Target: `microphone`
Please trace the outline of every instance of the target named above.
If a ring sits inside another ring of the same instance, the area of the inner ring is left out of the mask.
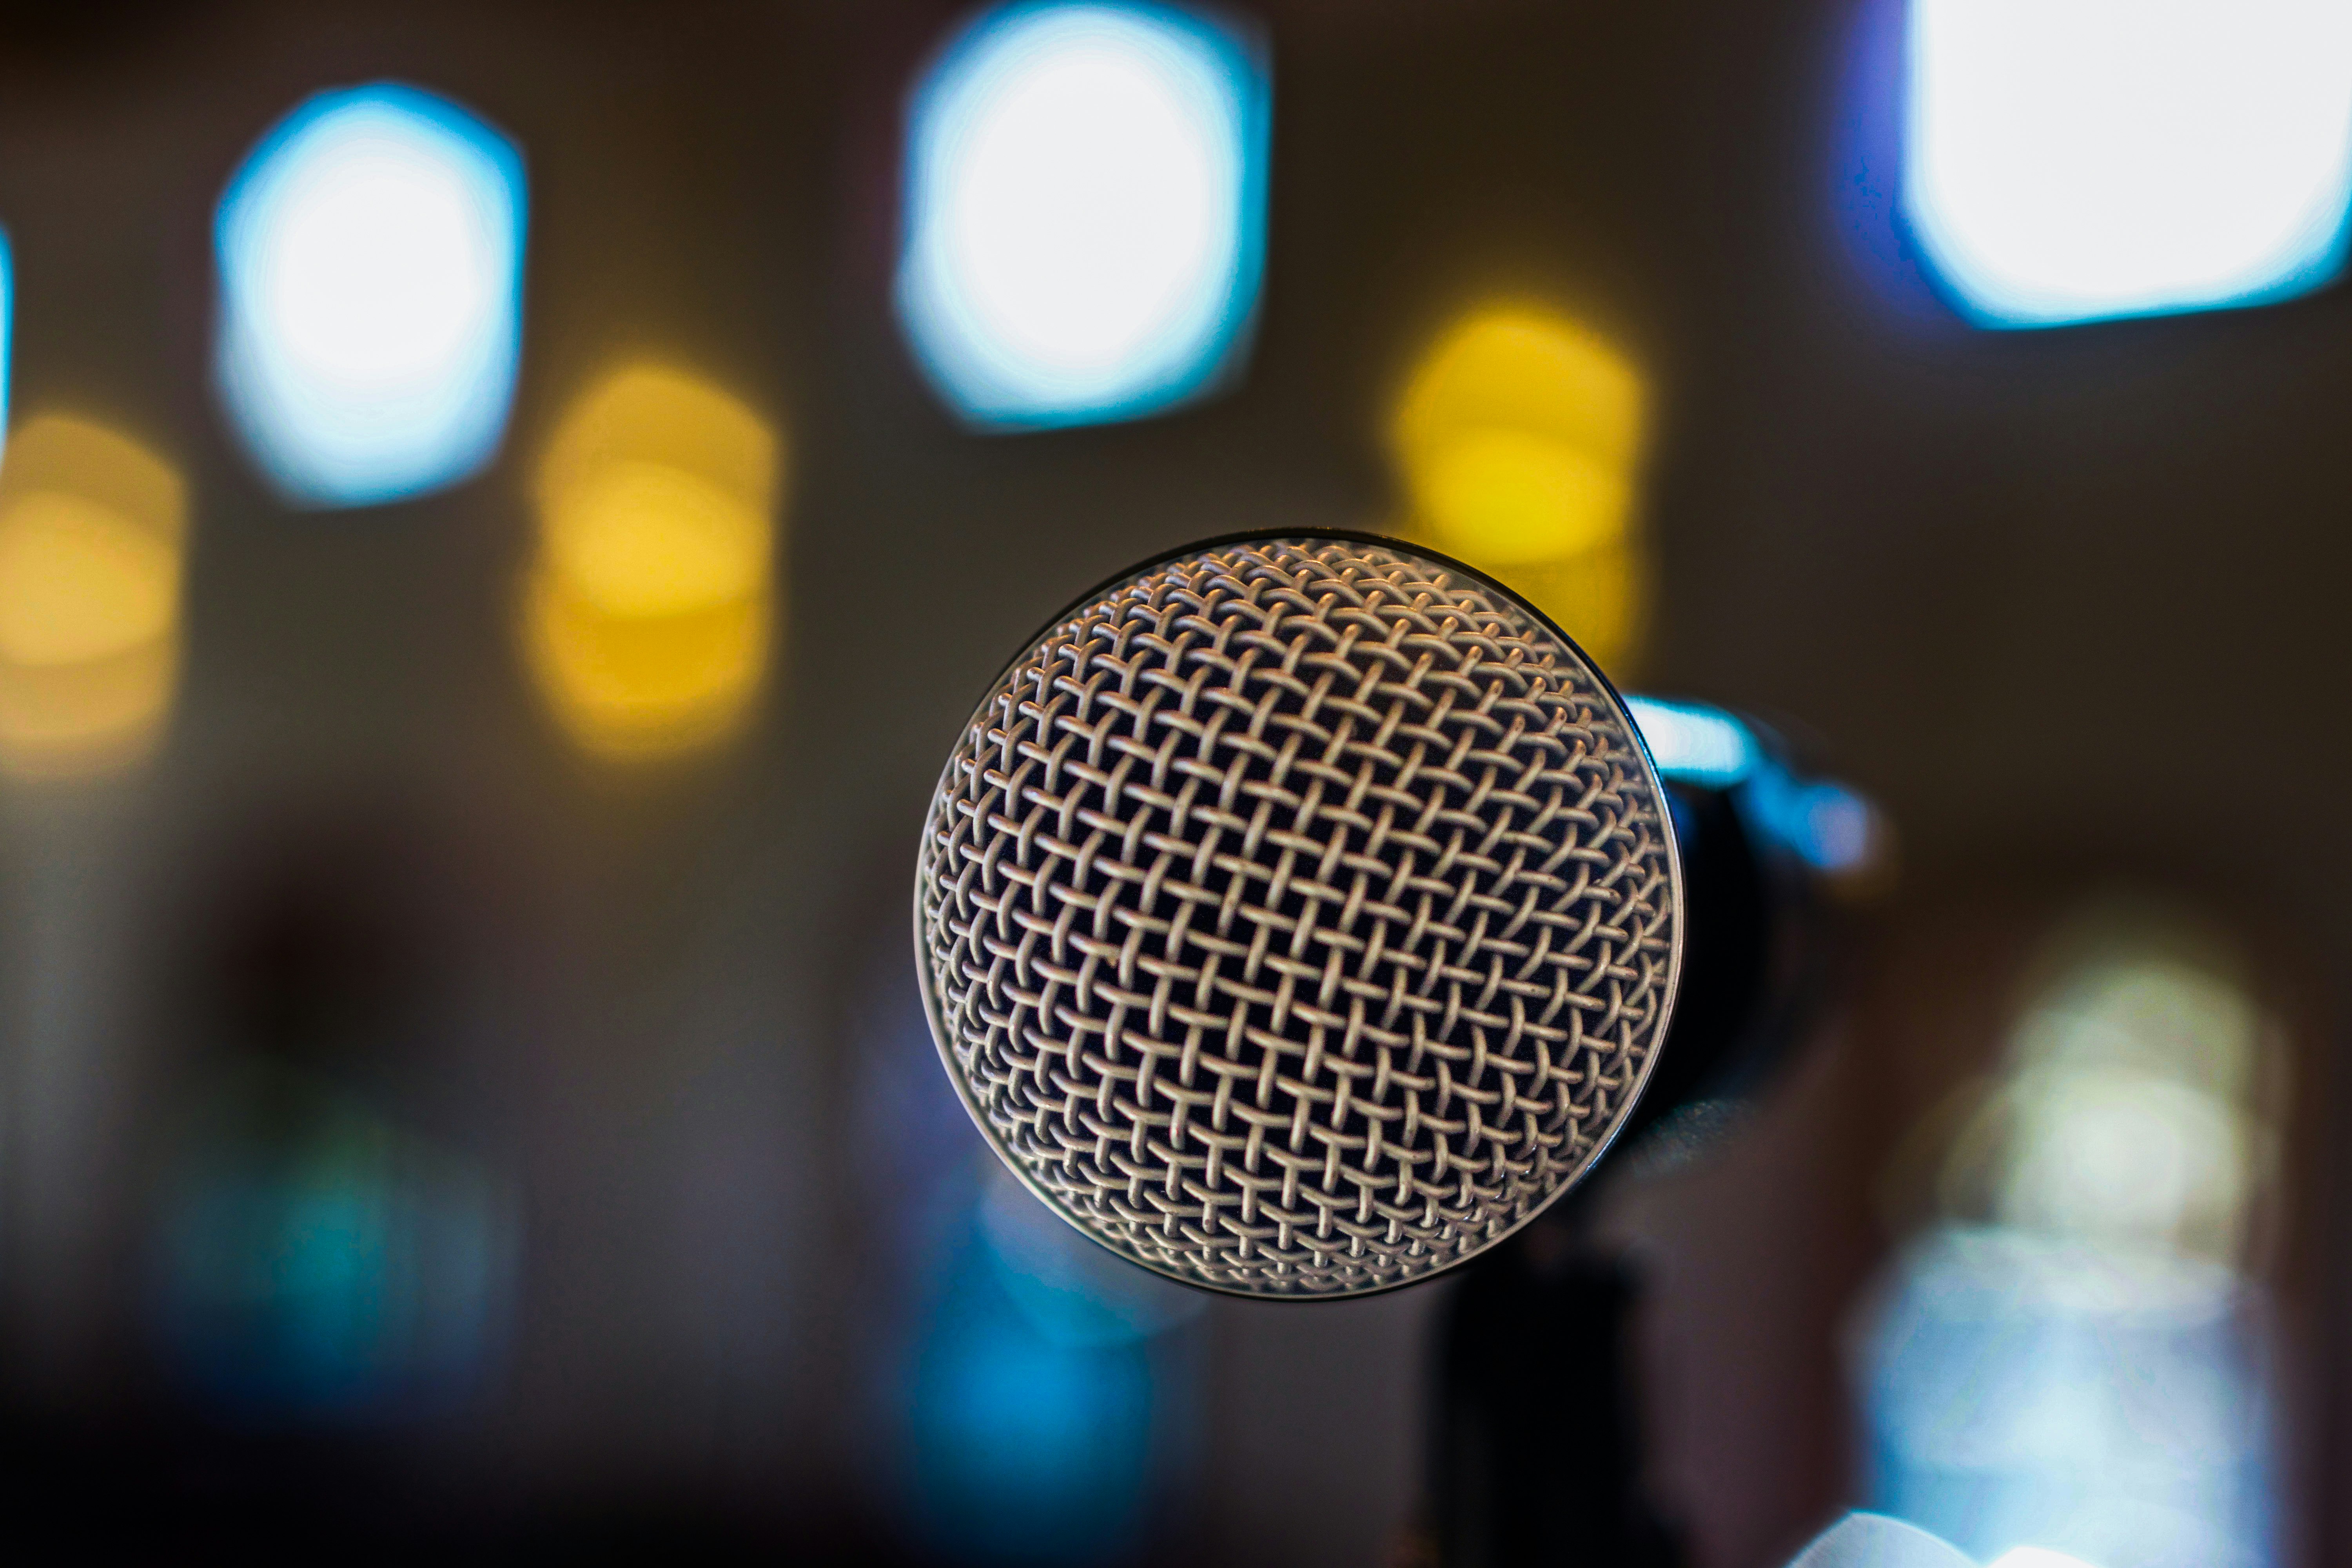
[[[1432,551],[1371,536],[1304,530],[1220,539],[1153,560],[1103,584],[1060,614],[996,677],[946,762],[924,824],[913,908],[919,973],[935,1041],[965,1106],[994,1151],[1033,1194],[1110,1251],[1161,1275],[1217,1292],[1275,1300],[1353,1298],[1422,1280],[1491,1250],[1583,1181],[1635,1116],[1668,1038],[1686,946],[1685,877],[1673,804],[1623,700],[1569,637],[1507,586]]]

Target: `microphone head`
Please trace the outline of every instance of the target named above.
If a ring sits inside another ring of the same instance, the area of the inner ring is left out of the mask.
[[[1187,1284],[1258,1299],[1324,1299],[1367,1294],[1423,1279],[1493,1247],[1581,1179],[1629,1119],[1664,1038],[1684,951],[1683,876],[1666,794],[1619,695],[1564,634],[1511,591],[1454,562],[1396,542],[1304,531],[1215,541],[1148,563],[1087,596],[1024,649],[984,696],[943,769],[923,830],[914,903],[918,968],[940,1057],[975,1122],[1016,1177],[1066,1221],[1123,1258]]]

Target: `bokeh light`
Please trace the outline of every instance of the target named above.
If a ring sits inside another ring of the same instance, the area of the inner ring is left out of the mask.
[[[1864,1398],[1872,1436],[1873,1504],[1942,1534],[1982,1558],[2022,1547],[2150,1568],[2261,1568],[2273,1560],[2274,1488],[2264,1290],[2248,1271],[2258,1205],[2273,1174],[2275,1134],[2265,1105],[2277,1092],[2274,1032],[2245,987],[2231,948],[2212,931],[2166,910],[2098,909],[2054,940],[2040,984],[2012,1029],[2003,1066],[1950,1142],[1936,1189],[1942,1218],[1906,1251],[1864,1338]]]
[[[2352,8],[2326,0],[1910,0],[1903,204],[1912,227],[1966,310],[1985,326],[2024,327],[2259,302],[2305,290],[2333,277],[2342,263],[2352,185]]]
[[[868,1266],[857,1283],[861,1429],[867,1441],[872,1507],[918,1561],[1069,1567],[1131,1563],[1149,1552],[1154,1523],[1180,1508],[1195,1473],[1202,1385],[1200,1322],[1206,1298],[1114,1257],[1043,1205],[989,1151],[940,1065],[902,934],[895,926],[856,990],[860,1015],[853,1037],[855,1135],[849,1142]]]
[[[79,416],[45,414],[17,431],[0,471],[0,767],[23,778],[79,777],[112,771],[144,759],[157,742],[172,702],[178,673],[181,590],[186,529],[184,485],[172,466],[125,435]]]
[[[226,1062],[193,1099],[163,1201],[155,1266],[159,1334],[173,1372],[215,1414],[250,1421],[373,1421],[434,1414],[474,1394],[499,1351],[513,1290],[519,1226],[513,1197],[471,1163],[392,1122],[354,1098],[265,1057]]]
[[[1703,704],[1636,695],[1624,700],[1659,773],[1668,782],[1717,791],[1738,791],[1741,814],[1749,829],[1825,877],[1832,891],[1856,898],[1882,887],[1894,868],[1895,842],[1891,824],[1865,796],[1833,780],[1802,778],[1780,754],[1769,752],[1749,723],[1727,710]]]
[[[13,247],[6,231],[0,228],[0,456],[4,456],[12,366],[14,311],[16,288]]]
[[[1269,88],[1260,52],[1224,25],[1170,7],[1146,5],[1047,4],[1002,6],[969,26],[933,66],[911,101],[898,309],[919,360],[948,403],[977,425],[1058,426],[1137,417],[1201,395],[1234,374],[1246,352],[1263,265]]]
[[[1198,1297],[1111,1258],[1048,1211],[990,1159],[973,1223],[950,1234],[911,1353],[906,1420],[913,1497],[925,1533],[941,1555],[958,1562],[1086,1564],[1129,1561],[1140,1542],[1165,1454],[1170,1412],[1186,1393],[1171,1374],[1171,1331],[1200,1314]]]
[[[698,378],[667,367],[638,363],[615,372],[581,398],[565,417],[538,471],[539,550],[525,580],[522,639],[542,692],[565,730],[588,752],[616,760],[665,756],[709,745],[734,732],[746,719],[765,672],[777,629],[775,510],[781,483],[782,445],[774,429],[734,397]]]
[[[1619,675],[1638,652],[1648,595],[1648,563],[1637,530],[1636,489],[1645,420],[1645,392],[1640,375],[1623,357],[1578,322],[1537,306],[1500,303],[1479,308],[1444,334],[1414,372],[1394,410],[1390,440],[1411,501],[1411,530],[1438,548],[1500,578],[1547,612],[1606,668]]]
[[[314,96],[275,128],[252,153],[224,195],[215,227],[220,294],[215,369],[228,410],[256,460],[292,502],[320,507],[362,506],[429,491],[467,478],[493,457],[505,427],[520,353],[526,181],[520,154],[510,141],[455,103],[407,86],[379,84]]]
[[[1782,831],[1802,858],[1817,870],[1833,875],[1860,871],[1888,858],[1893,851],[1891,826],[1864,796],[1833,781],[1818,781],[1796,789]]]
[[[1717,788],[1727,788],[1744,781],[1759,763],[1758,746],[1745,725],[1727,712],[1705,706],[1635,695],[1625,701],[1661,775]]]
[[[1978,1568],[1977,1564],[1943,1541],[1899,1520],[1868,1512],[1850,1511],[1790,1562],[1788,1568]]]

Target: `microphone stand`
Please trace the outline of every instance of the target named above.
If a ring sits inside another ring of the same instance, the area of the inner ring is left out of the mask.
[[[1678,1536],[1654,1507],[1643,1488],[1639,1388],[1631,1341],[1639,1283],[1630,1265],[1592,1247],[1583,1235],[1580,1214],[1545,1218],[1466,1270],[1442,1318],[1430,1484],[1433,1544],[1440,1568],[1681,1568],[1688,1561]]]
[[[1588,1179],[1506,1244],[1466,1266],[1440,1321],[1429,1467],[1430,1531],[1414,1568],[1680,1568],[1689,1561],[1682,1541],[1647,1496],[1633,1329],[1641,1284],[1633,1264],[1592,1240],[1591,1220],[1606,1183]],[[1683,991],[1652,1079],[1611,1163],[1674,1164],[1700,1152],[1729,1119],[1706,1112],[1748,1097],[1802,1031],[1826,985],[1832,935],[1818,880],[1784,843],[1769,802],[1794,776],[1771,746],[1750,776],[1727,788],[1665,777],[1683,860],[1687,910]]]

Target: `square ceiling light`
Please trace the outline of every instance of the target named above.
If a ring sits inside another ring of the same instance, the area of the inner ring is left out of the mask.
[[[988,11],[949,45],[911,99],[897,310],[920,364],[944,400],[979,426],[1068,426],[1139,417],[1200,396],[1227,380],[1245,355],[1259,286],[1264,245],[1268,83],[1261,54],[1231,26],[1186,11],[1149,5],[1023,4]]]
[[[257,461],[291,502],[321,508],[369,505],[429,491],[467,479],[493,457],[504,431],[520,356],[525,192],[521,156],[509,140],[457,104],[410,87],[379,84],[321,94],[301,105],[262,141],[233,180],[219,209],[215,232],[220,294],[215,371],[228,411]]]
[[[1982,326],[2029,327],[2254,304],[2301,293],[2333,279],[2345,259],[2347,204],[2352,202],[2352,5],[2343,0],[1909,0],[1903,203],[1913,231],[1964,310]]]

